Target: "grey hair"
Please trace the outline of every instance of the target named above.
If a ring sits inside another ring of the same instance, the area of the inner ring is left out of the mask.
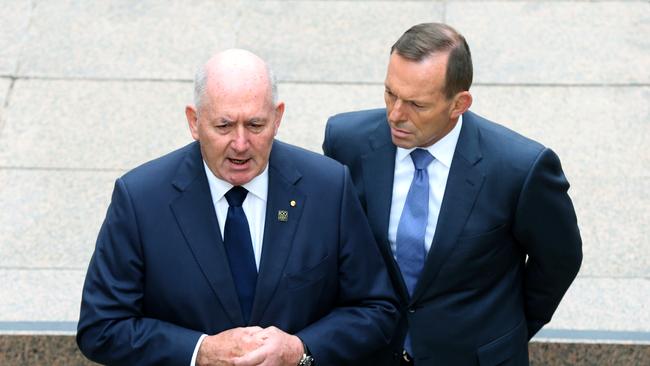
[[[195,107],[198,110],[200,107],[203,98],[206,93],[207,85],[207,71],[205,65],[201,65],[197,70],[194,77],[194,90],[193,99]],[[277,80],[273,71],[269,65],[265,64],[266,69],[268,77],[270,82],[272,101],[274,105],[278,103],[278,91]]]

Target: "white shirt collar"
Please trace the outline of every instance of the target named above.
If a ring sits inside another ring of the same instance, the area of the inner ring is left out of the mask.
[[[262,173],[255,177],[247,183],[242,186],[248,190],[248,191],[266,203],[268,190],[268,161],[266,166]],[[214,175],[207,165],[205,161],[203,161],[204,167],[210,188],[211,192],[216,196],[212,198],[216,202],[222,199],[227,192],[234,186],[230,183],[219,178]]]
[[[461,114],[456,125],[448,134],[432,145],[422,149],[429,151],[435,159],[449,169],[450,168],[462,125],[462,116]],[[405,149],[397,146],[397,161],[401,161],[409,156],[410,153],[417,148]]]

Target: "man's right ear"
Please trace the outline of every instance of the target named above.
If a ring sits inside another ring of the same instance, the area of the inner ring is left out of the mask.
[[[191,134],[194,139],[198,141],[199,140],[198,125],[198,114],[195,107],[192,105],[187,105],[185,109],[185,112]]]

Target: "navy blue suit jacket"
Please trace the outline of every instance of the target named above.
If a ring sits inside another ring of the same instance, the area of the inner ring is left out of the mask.
[[[257,287],[249,325],[244,323],[214,209],[198,143],[194,143],[135,169],[117,180],[106,218],[101,228],[84,285],[77,339],[80,348],[87,357],[100,363],[131,365],[189,365],[196,342],[202,333],[211,334],[246,325],[275,326],[302,339],[320,365],[342,365],[386,346],[397,323],[396,299],[384,264],[354,190],[347,168],[326,157],[275,141],[269,161],[269,181],[266,219]],[[288,212],[287,222],[277,219],[280,209]]]
[[[409,323],[416,365],[528,365],[527,342],[551,317],[579,269],[582,257],[581,241],[572,202],[567,194],[569,186],[556,155],[542,145],[470,112],[464,113],[462,127],[452,162],[433,242],[413,296],[409,297],[387,240],[394,171],[396,146],[392,143],[385,108],[337,115],[328,121],[323,149],[325,154],[347,165],[401,301],[402,321],[391,346],[394,352],[400,352]]]

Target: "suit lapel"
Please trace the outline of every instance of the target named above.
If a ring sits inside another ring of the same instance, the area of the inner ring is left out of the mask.
[[[237,294],[220,233],[219,227],[202,161],[199,144],[195,143],[187,157],[180,167],[173,185],[182,192],[170,205],[173,213],[184,236],[200,268],[233,324],[244,325]]]
[[[479,134],[474,115],[470,112],[463,114],[463,123],[455,152],[450,169],[436,230],[431,248],[427,256],[423,270],[410,303],[415,303],[430,285],[440,271],[441,266],[454,248],[456,240],[461,232],[472,209],[485,177],[477,165],[481,158],[481,154],[479,146]]]
[[[388,229],[392,195],[394,173],[395,155],[395,146],[391,144],[386,144],[362,157],[363,178],[368,220],[376,237],[383,243],[388,243]]]
[[[265,310],[273,295],[284,272],[284,268],[291,250],[294,235],[299,223],[306,198],[295,186],[301,176],[294,166],[290,157],[286,152],[286,147],[280,142],[275,140],[269,161],[269,178],[265,225],[263,240],[263,245],[257,285],[254,302],[251,314],[251,324],[258,324],[263,317]],[[279,219],[280,211],[284,211],[288,214],[286,221]],[[296,201],[295,207],[290,205],[291,201]]]
[[[362,157],[363,179],[367,210],[367,216],[374,235],[378,242],[379,248],[386,261],[388,269],[392,277],[396,279],[395,283],[400,297],[404,299],[409,297],[398,266],[394,259],[388,238],[388,231],[392,198],[394,175],[396,147],[391,140],[388,122],[384,119],[369,138],[370,152]]]

